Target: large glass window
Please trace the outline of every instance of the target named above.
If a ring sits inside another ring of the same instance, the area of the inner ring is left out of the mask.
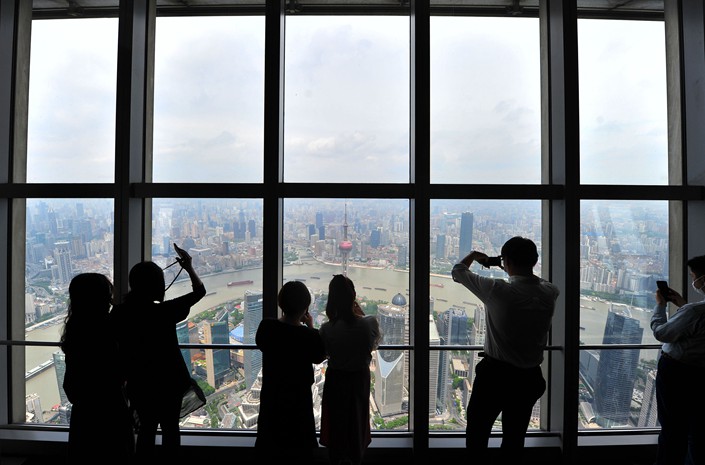
[[[409,262],[409,208],[407,200],[378,199],[286,199],[284,207],[284,279],[305,282],[314,297],[311,311],[317,327],[326,320],[325,309],[330,281],[334,274],[344,274],[352,280],[355,286],[358,301],[366,314],[377,316],[383,337],[381,345],[407,346],[410,341]],[[373,353],[370,370],[372,380],[370,404],[373,424],[376,429],[408,429],[410,393],[409,363],[412,352],[408,350],[382,348]]]
[[[435,183],[484,184],[539,183],[541,179],[541,123],[539,18],[451,17],[431,17],[430,46],[431,70],[431,181]]]
[[[668,206],[666,201],[583,201],[581,207],[580,344],[584,346],[626,344],[635,345],[658,344],[649,328],[655,302],[656,280],[668,280],[669,245],[668,236]],[[580,350],[580,405],[579,424],[581,428],[653,427],[655,405],[649,397],[653,392],[653,381],[649,377],[655,370],[658,350],[650,348],[601,348]]]
[[[496,257],[505,241],[516,234],[534,239],[542,252],[534,273],[561,285],[544,371],[550,387],[532,411],[529,438],[558,442],[569,455],[582,438],[610,438],[634,428],[656,442],[655,373],[659,346],[649,327],[657,281],[669,278],[669,266],[693,250],[701,200],[698,190],[669,185],[668,167],[681,166],[683,179],[692,179],[705,141],[693,129],[702,126],[694,106],[703,72],[697,61],[702,14],[665,24],[693,7],[687,1],[664,16],[661,0],[614,6],[588,0],[577,0],[577,50],[574,39],[572,2],[443,0],[426,2],[314,0],[278,3],[255,1],[129,2],[36,2],[32,14],[8,1],[0,26],[0,62],[0,112],[1,211],[7,227],[0,232],[0,264],[8,274],[0,296],[2,358],[8,361],[0,401],[11,407],[0,413],[0,441],[26,424],[61,425],[41,431],[65,435],[70,405],[62,388],[65,365],[59,346],[70,279],[80,272],[102,272],[126,291],[130,261],[151,259],[165,269],[169,299],[191,290],[189,279],[175,263],[174,243],[188,250],[208,292],[176,329],[185,363],[208,395],[208,405],[181,421],[191,437],[211,446],[212,435],[194,431],[208,428],[253,446],[258,420],[262,357],[254,341],[259,322],[277,311],[272,290],[293,279],[307,283],[316,327],[324,323],[329,280],[339,272],[353,279],[363,311],[378,318],[384,337],[371,362],[370,408],[375,448],[408,443],[462,447],[475,369],[485,340],[485,304],[450,277],[452,266],[473,248]],[[121,118],[139,144],[115,158],[116,109],[130,108]],[[317,418],[327,365],[316,365],[312,394]],[[477,273],[506,280],[501,269],[473,266]],[[687,85],[669,87],[674,101],[667,101],[667,76]],[[117,72],[118,50],[130,53]],[[668,142],[668,118],[679,140]],[[502,417],[492,427],[496,438],[502,435]],[[666,57],[666,48],[684,53]],[[572,74],[577,52],[578,76]]]
[[[429,406],[429,425],[431,429],[465,430],[467,420],[465,412],[474,379],[475,367],[480,360],[479,350],[461,351],[441,348],[446,345],[483,346],[485,341],[486,319],[486,305],[462,285],[453,281],[451,275],[452,266],[473,250],[481,251],[492,257],[501,255],[501,246],[513,236],[528,237],[536,243],[540,254],[541,248],[541,205],[540,201],[478,200],[445,200],[431,201],[431,244],[429,285],[430,289],[430,327],[429,344],[433,349],[429,354],[431,367],[429,388],[434,401]],[[498,267],[486,268],[475,262],[471,269],[478,274],[497,279],[507,279],[506,273]],[[540,411],[537,403],[532,422],[532,429],[540,426]],[[535,275],[541,276],[541,260],[534,270]],[[494,425],[501,430],[501,418]]]
[[[588,184],[668,184],[667,141],[666,67],[664,25],[662,21],[638,21],[581,19],[578,23],[579,58],[581,182]]]
[[[264,105],[264,18],[260,16],[236,17],[159,17],[156,28],[154,92],[154,182],[215,182],[226,183],[261,182],[263,178]]]
[[[31,346],[32,342],[59,342],[67,313],[69,283],[76,274],[87,272],[101,273],[113,279],[113,223],[114,211],[112,199],[30,199],[26,206],[25,282],[24,309],[25,339],[29,344],[24,351],[25,365],[25,383],[28,411],[27,421],[33,423],[67,423],[66,410],[70,406],[61,386],[65,367],[63,355],[58,346],[48,345]]]
[[[27,182],[93,183],[100,182],[114,182],[115,114],[118,20],[102,19],[37,20],[32,22],[29,99],[28,103]]]
[[[300,16],[286,18],[285,82],[285,144],[284,175],[287,182],[403,183],[409,181],[409,19],[404,17],[347,16],[341,17]]]

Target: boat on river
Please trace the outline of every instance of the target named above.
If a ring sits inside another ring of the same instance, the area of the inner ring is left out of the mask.
[[[254,281],[252,280],[243,280],[241,281],[232,281],[227,283],[227,286],[230,287],[244,285],[253,284]]]

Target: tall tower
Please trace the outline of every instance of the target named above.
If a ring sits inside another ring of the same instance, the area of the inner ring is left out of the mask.
[[[343,240],[339,244],[339,248],[342,258],[342,267],[343,275],[347,277],[347,268],[348,256],[352,248],[352,242],[348,240],[347,233],[348,226],[347,219],[347,204],[345,204],[344,216],[343,231]]]
[[[244,323],[243,344],[255,344],[255,338],[257,329],[263,315],[263,298],[262,291],[246,290],[244,298]],[[246,386],[250,389],[255,382],[262,367],[262,353],[258,350],[245,350],[244,357],[244,366]]]
[[[225,378],[230,372],[230,349],[210,349],[206,351],[206,369],[207,381],[210,386],[217,388],[222,384]],[[229,344],[229,339],[227,313],[223,312],[213,321],[206,321],[203,328],[205,343],[210,344]]]
[[[471,252],[472,248],[473,224],[473,213],[469,212],[463,212],[461,218],[460,230],[459,237],[459,258],[461,259]]]
[[[639,350],[629,349],[601,350],[597,371],[594,396],[594,408],[597,424],[603,427],[625,426],[629,425],[631,401],[639,360]],[[602,344],[641,344],[643,332],[639,320],[609,310]]]
[[[405,350],[382,349],[376,351],[375,392],[375,399],[379,412],[382,417],[404,413],[403,406],[406,384],[406,378],[408,374],[408,357]],[[380,331],[383,335],[383,344],[388,345],[404,345],[409,343],[409,333],[408,329],[409,315],[408,305],[404,295],[397,293],[390,304],[379,305],[377,317],[379,321]]]
[[[54,362],[55,371],[58,387],[61,405],[65,405],[69,403],[68,398],[64,389],[63,384],[65,376],[66,369],[65,354],[61,351],[57,351],[52,353],[52,357]]]
[[[58,270],[58,279],[61,284],[68,284],[71,280],[73,276],[72,271],[72,263],[70,249],[70,243],[67,241],[57,241],[54,245],[55,247],[54,254]]]

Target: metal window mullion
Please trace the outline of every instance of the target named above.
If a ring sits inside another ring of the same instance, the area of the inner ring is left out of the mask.
[[[415,348],[410,353],[410,383],[412,387],[410,407],[410,424],[413,429],[413,445],[415,457],[420,458],[427,457],[429,450],[429,371],[430,367],[429,332],[429,281],[430,267],[429,263],[430,249],[430,100],[430,13],[428,0],[411,1],[410,22],[410,41],[410,179],[411,185],[415,187],[410,202],[411,227],[409,248],[410,252],[410,288],[410,307],[411,345]]]
[[[124,295],[128,289],[128,276],[130,267],[143,260],[151,258],[151,210],[146,198],[131,197],[131,184],[151,181],[151,154],[148,155],[147,138],[147,127],[151,132],[151,120],[154,32],[156,9],[156,0],[121,1],[120,8],[118,36],[115,153],[115,203],[114,282],[118,295]],[[146,116],[150,107],[150,118]]]
[[[0,182],[6,185],[26,182],[27,114],[28,101],[32,3],[21,0],[0,1],[0,144]],[[3,304],[0,309],[0,340],[24,340],[24,320],[25,220],[25,198],[15,199],[8,196],[0,199],[0,218],[5,219],[0,224],[0,269],[4,270],[5,279],[0,282],[0,300]],[[0,424],[5,424],[24,421],[26,408],[24,404],[25,384],[24,374],[25,360],[25,348],[16,349],[3,345],[0,349],[0,365],[10,368],[0,373],[0,404],[7,408],[0,408]]]
[[[549,356],[549,368],[548,387],[550,395],[548,418],[550,430],[560,432],[562,439],[562,453],[566,463],[572,463],[576,457],[577,445],[577,423],[578,391],[577,386],[579,351],[579,314],[572,310],[578,308],[580,294],[579,283],[579,262],[580,205],[578,71],[577,10],[575,1],[545,0],[540,5],[542,69],[542,128],[544,143],[542,159],[544,183],[564,186],[564,198],[545,201],[544,225],[550,250],[548,278],[562,290],[557,303],[550,343],[555,346],[563,346],[564,351],[552,351]]]
[[[282,195],[283,173],[283,113],[284,91],[284,50],[285,2],[281,0],[274,0],[266,2],[265,33],[264,112],[264,143],[263,166],[264,173],[263,206],[263,244],[264,248],[263,261],[263,317],[276,317],[278,313],[276,298],[279,287],[283,281],[283,200]]]
[[[682,145],[685,182],[689,185],[702,187],[705,182],[705,133],[702,129],[705,125],[705,9],[702,0],[681,0],[678,18],[680,29],[680,51],[681,95],[679,101],[681,105],[682,131]],[[700,200],[686,200],[684,208],[684,237],[680,238],[685,246],[678,249],[683,253],[683,261],[679,268],[670,270],[673,275],[678,275],[683,280],[682,289],[687,292],[687,299],[691,301],[700,299],[688,284],[689,278],[685,265],[687,258],[705,254],[705,241],[701,240],[705,226],[705,202],[701,194]]]

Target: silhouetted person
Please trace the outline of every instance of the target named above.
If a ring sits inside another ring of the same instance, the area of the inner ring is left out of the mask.
[[[96,273],[84,273],[76,276],[70,281],[68,310],[61,338],[61,348],[65,355],[66,370],[63,385],[68,399],[71,403],[68,449],[68,463],[88,463],[129,464],[134,451],[134,435],[132,420],[124,393],[124,372],[121,368],[116,339],[110,329],[108,322],[113,296],[113,285],[106,276]]]
[[[370,389],[371,381],[370,372],[371,352],[377,348],[381,336],[378,321],[374,316],[366,316],[356,301],[356,293],[353,281],[341,274],[334,276],[330,282],[326,313],[328,319],[319,329],[328,357],[328,363],[322,399],[321,444],[327,447],[330,464],[347,463],[356,465],[361,463],[365,452],[371,441],[370,422]]]
[[[165,300],[165,286],[164,273],[158,265],[150,261],[141,262],[133,266],[129,274],[129,291],[123,303],[116,306],[112,313],[117,333],[120,337],[120,350],[125,358],[128,369],[127,386],[128,397],[139,418],[136,452],[138,463],[155,463],[155,441],[157,428],[161,427],[163,451],[171,463],[178,458],[176,454],[180,445],[179,419],[183,394],[190,385],[190,373],[180,350],[175,325],[187,318],[191,307],[206,295],[205,287],[193,268],[191,255],[174,244],[178,256],[177,260],[190,277],[193,291],[171,300]],[[167,459],[156,462],[168,463]]]
[[[284,314],[279,319],[269,318],[261,320],[256,333],[256,343],[262,354],[262,381],[256,443],[259,458],[269,463],[280,463],[309,465],[313,459],[313,452],[318,446],[313,408],[312,386],[314,382],[314,365],[323,362],[325,358],[323,343],[318,332],[313,326],[313,319],[308,311],[312,296],[306,285],[298,281],[289,281],[283,285],[278,294],[278,304]]]
[[[537,248],[532,240],[521,237],[513,237],[504,244],[501,251],[502,268],[509,276],[508,281],[481,276],[468,269],[474,260],[486,265],[489,256],[474,250],[453,267],[452,274],[454,281],[461,283],[483,302],[486,312],[486,328],[483,359],[476,365],[476,374],[467,410],[466,444],[469,457],[485,464],[489,439],[493,425],[499,414],[502,414],[502,441],[500,455],[503,463],[515,465],[521,462],[526,432],[534,405],[546,389],[546,383],[540,367],[559,291],[553,284],[534,275],[533,268],[538,260]]]
[[[655,381],[658,419],[662,429],[659,434],[656,465],[680,465],[684,463],[691,465],[705,465],[705,456],[703,452],[705,445],[705,426],[702,422],[705,415],[705,404],[702,400],[702,387],[705,383],[705,300],[689,303],[678,292],[669,288],[668,296],[663,296],[658,290],[655,295],[657,303],[651,321],[651,326],[655,339],[663,343]],[[691,286],[698,294],[705,295],[705,256],[697,256],[688,260],[689,273],[692,280]],[[668,317],[666,297],[679,308]]]

